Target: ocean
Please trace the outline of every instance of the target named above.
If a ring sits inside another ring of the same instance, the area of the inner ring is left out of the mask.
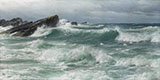
[[[129,23],[108,23],[90,24],[86,24],[72,25],[61,20],[57,28],[44,28],[45,26],[38,28],[36,32],[32,35],[28,37],[16,37],[6,34],[1,34],[0,37],[0,80],[61,80],[160,80],[160,24],[151,24],[147,23],[143,24]],[[7,27],[0,27],[0,31],[3,31],[13,26],[9,26]]]

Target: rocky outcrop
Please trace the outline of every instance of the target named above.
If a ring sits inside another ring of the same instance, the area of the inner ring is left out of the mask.
[[[78,25],[78,23],[76,22],[71,22],[72,25]]]
[[[88,24],[88,22],[83,22],[80,24]]]
[[[0,20],[0,26],[6,27],[7,26],[11,26],[9,25],[13,26],[17,26],[23,23],[23,20],[20,18],[15,18],[13,19],[5,21],[7,20],[3,20],[5,19]]]
[[[3,19],[1,20],[0,21],[0,26],[1,26],[7,21]]]
[[[35,31],[36,31],[37,27],[41,27],[42,25],[46,25],[48,27],[56,27],[57,23],[59,22],[59,18],[58,15],[54,15],[54,16],[49,17],[33,22],[27,22],[24,24],[19,25],[10,29],[0,33],[1,34],[6,33],[10,34],[14,33],[13,36],[19,36],[23,37],[32,35]]]

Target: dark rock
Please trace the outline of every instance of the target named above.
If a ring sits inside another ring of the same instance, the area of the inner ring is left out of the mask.
[[[71,21],[66,21],[68,23]]]
[[[88,24],[88,22],[83,22],[80,24]]]
[[[0,19],[0,24],[5,22],[7,20],[3,19],[1,21]]]
[[[78,25],[78,23],[76,22],[71,22],[72,25]]]
[[[16,27],[14,27],[10,29],[5,31],[4,33],[9,33],[9,34],[20,31],[22,32],[27,29],[29,29],[28,25],[29,26],[30,26],[34,23],[32,22],[28,22],[28,23],[20,25]]]
[[[15,18],[7,21],[3,19],[1,20],[0,21],[0,26],[6,27],[7,26],[11,26],[9,25],[14,26],[16,26],[22,23],[24,21],[20,18]]]
[[[28,22],[24,24],[20,25],[17,26],[5,31],[0,33],[1,34],[6,33],[10,34],[14,33],[13,36],[22,36],[20,37],[28,36],[32,35],[37,29],[37,27],[41,27],[42,25],[46,25],[48,27],[56,27],[56,26],[59,21],[59,17],[56,15],[54,16],[53,16],[46,18],[33,22]]]
[[[7,21],[3,19],[1,20],[0,21],[0,26],[5,25],[3,24]]]
[[[38,26],[45,25],[49,27],[56,27],[57,23],[59,22],[59,18],[58,15],[54,15],[56,16],[53,16],[39,20],[35,22],[34,21],[34,25]]]
[[[22,25],[28,23],[28,21],[23,21],[23,22],[18,25]]]

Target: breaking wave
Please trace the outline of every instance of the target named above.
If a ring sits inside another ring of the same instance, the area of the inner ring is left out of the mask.
[[[71,25],[71,23],[66,23],[62,22],[57,28],[46,28],[42,27],[38,28],[38,30],[30,37],[44,37],[48,39],[63,40],[71,42],[80,42],[84,43],[86,42],[91,43],[110,42],[108,41],[113,42],[121,41],[124,42],[149,42],[160,42],[160,36],[159,38],[160,32],[160,28],[156,26],[153,27],[151,26],[140,28],[135,29],[134,27],[133,29],[131,28],[125,29],[117,26],[109,27],[102,25],[82,25],[80,24],[76,26],[75,25]]]
[[[38,28],[34,34],[28,37],[13,37],[7,34],[0,35],[0,79],[5,80],[20,79],[39,79],[39,80],[43,79],[48,80],[46,79],[57,80],[144,80],[160,80],[159,75],[160,75],[159,71],[160,67],[159,60],[160,62],[160,52],[159,48],[160,40],[160,26],[149,26],[139,25],[134,26],[130,24],[124,26],[117,24],[116,25],[110,24],[84,24],[72,25],[66,20],[61,20],[57,27],[53,28],[45,28],[45,24],[44,26]],[[0,31],[6,30],[11,27],[0,27]]]

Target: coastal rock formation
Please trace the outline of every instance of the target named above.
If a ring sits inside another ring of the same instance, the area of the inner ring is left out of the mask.
[[[88,22],[83,22],[80,24],[88,24]]]
[[[37,29],[37,27],[41,27],[42,25],[46,25],[48,27],[56,27],[57,23],[59,22],[59,18],[58,15],[56,15],[42,19],[39,20],[34,22],[27,22],[24,24],[19,25],[14,27],[10,29],[0,33],[1,34],[6,33],[10,34],[14,33],[13,36],[19,36],[23,37],[32,35]],[[11,21],[20,21],[20,19],[14,19]],[[0,22],[4,22],[6,20],[1,20]]]
[[[15,18],[13,19],[5,21],[7,20],[3,20],[5,19],[0,20],[0,26],[6,27],[7,26],[11,26],[9,25],[13,26],[17,26],[23,23],[23,20],[20,18]]]
[[[76,22],[71,22],[72,25],[78,25],[78,23]]]

